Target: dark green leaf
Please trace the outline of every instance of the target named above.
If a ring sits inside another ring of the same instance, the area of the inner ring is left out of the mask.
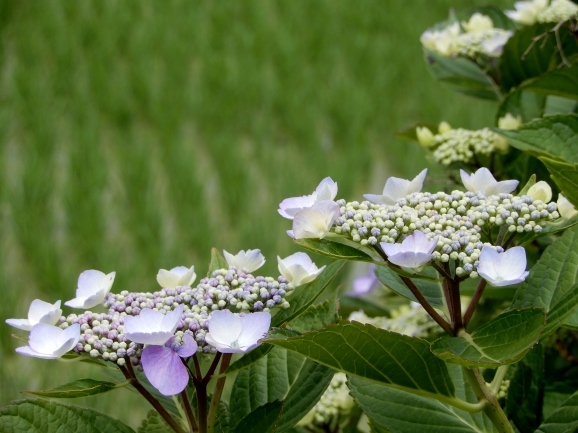
[[[140,427],[138,428],[137,433],[173,433],[174,431],[163,419],[156,410],[150,410],[147,415],[147,416],[142,422]]]
[[[93,410],[70,405],[42,400],[22,400],[13,402],[11,405],[0,408],[0,431],[4,433],[50,433],[71,432],[94,433],[135,433],[132,429],[121,422],[101,413]]]
[[[574,99],[565,98],[551,95],[547,97],[545,106],[544,107],[544,115],[564,114],[573,113],[577,114],[578,105],[578,101]]]
[[[575,433],[578,429],[578,392],[576,392],[569,398],[548,417],[536,431],[535,433]]]
[[[336,293],[331,298],[324,301],[323,303],[311,306],[299,317],[289,323],[288,327],[292,330],[302,333],[322,328],[326,325],[332,324],[337,322],[339,318],[338,314],[339,304],[336,298]]]
[[[415,302],[417,302],[417,300],[400,278],[397,272],[391,268],[386,266],[377,266],[375,271],[376,275],[380,282],[393,291],[402,296]],[[413,281],[427,301],[434,307],[439,309],[445,311],[446,307],[444,303],[443,290],[440,282],[429,281],[427,280],[414,279]]]
[[[506,403],[506,411],[508,416],[520,431],[534,431],[539,425],[541,421],[544,387],[544,355],[542,345],[538,344],[516,365],[516,369],[509,386]]]
[[[229,374],[236,371],[241,370],[247,367],[263,357],[270,352],[273,346],[268,344],[262,344],[251,351],[238,360],[232,363],[226,371],[225,374]]]
[[[566,198],[576,206],[578,205],[578,163],[568,163],[555,159],[544,157],[539,158],[546,166],[550,172],[552,178]]]
[[[90,379],[81,379],[74,382],[57,387],[50,390],[38,391],[23,391],[23,392],[49,398],[76,398],[90,396],[107,392],[115,389],[118,385],[111,382],[98,381]]]
[[[279,420],[280,415],[283,409],[283,402],[278,400],[271,402],[257,408],[241,420],[234,430],[235,433],[256,433],[254,432],[265,433],[274,432]]]
[[[504,117],[507,113],[521,117],[523,122],[528,122],[534,119],[542,116],[545,106],[547,98],[545,96],[530,92],[512,90],[502,101],[498,109],[497,118]]]
[[[393,433],[448,433],[490,433],[496,432],[489,419],[480,412],[470,413],[439,401],[435,399],[413,394],[357,378],[349,378],[349,385],[352,395],[357,403],[372,420],[381,428],[375,431],[389,431]],[[456,387],[456,396],[462,401],[476,404],[477,400],[460,367],[456,365],[449,365],[449,370]]]
[[[215,419],[214,433],[228,433],[231,427],[230,424],[230,413],[228,404],[221,400],[219,403],[216,420]]]
[[[560,54],[558,50],[554,33],[548,33],[556,24],[548,23],[525,27],[519,30],[507,41],[500,59],[499,69],[502,88],[507,92],[512,88],[518,86],[528,79],[538,77],[549,71],[557,69],[561,62]],[[578,47],[570,30],[562,26],[559,33],[562,49],[567,57],[578,51]]]
[[[433,76],[439,81],[447,85],[455,91],[484,99],[495,100],[500,100],[501,96],[499,88],[492,80],[477,64],[468,59],[459,57],[455,58],[445,57],[433,52],[425,50],[426,61]]]
[[[524,90],[548,96],[548,94],[570,99],[578,99],[578,64],[576,64],[571,67],[557,70],[548,73],[540,77],[525,83],[519,87],[520,90]]]
[[[545,311],[540,308],[527,308],[507,311],[486,323],[470,334],[461,332],[458,337],[443,337],[432,344],[432,352],[440,358],[448,362],[460,364],[469,368],[478,367],[496,368],[500,366],[517,362],[537,341],[544,327],[545,321]]]
[[[346,373],[398,388],[446,396],[453,396],[455,391],[445,364],[431,353],[428,342],[423,340],[394,333],[356,322],[341,321],[336,325],[330,325],[320,330],[307,333],[300,336],[284,339],[272,339],[267,342],[304,355],[315,361]]]
[[[572,226],[555,242],[548,246],[538,261],[531,270],[528,277],[516,293],[511,308],[519,308],[532,306],[545,309],[547,313],[547,323],[542,335],[542,339],[549,335],[565,322],[576,308],[578,304],[578,289],[576,285],[578,274],[578,226]]]
[[[312,252],[339,260],[345,260],[360,261],[373,262],[373,258],[364,252],[351,246],[325,239],[295,239],[294,243]]]
[[[207,277],[211,277],[214,271],[221,269],[228,269],[229,266],[226,260],[217,248],[212,248],[211,253],[211,260],[209,266],[208,272],[207,273]]]
[[[294,290],[289,299],[290,307],[284,310],[279,311],[272,319],[272,326],[279,326],[285,322],[291,321],[302,314],[309,306],[313,304],[323,291],[330,283],[344,265],[346,261],[336,261],[328,266],[315,280],[306,285],[300,286]]]

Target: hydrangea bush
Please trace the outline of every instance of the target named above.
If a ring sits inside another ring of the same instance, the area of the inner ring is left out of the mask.
[[[99,432],[133,432],[129,426],[93,410],[62,403],[57,399],[83,397],[130,386],[152,406],[138,433],[191,432],[412,432],[544,433],[575,432],[578,428],[578,336],[578,211],[578,80],[577,5],[569,0],[517,1],[509,11],[490,6],[451,14],[448,20],[424,31],[421,39],[427,64],[435,79],[464,94],[497,102],[496,124],[474,131],[447,124],[419,124],[399,134],[418,143],[447,174],[449,188],[428,191],[427,168],[411,179],[388,178],[381,192],[370,192],[353,201],[338,197],[338,184],[328,176],[310,194],[281,200],[278,213],[289,221],[287,234],[300,247],[335,260],[320,269],[304,251],[278,260],[279,276],[256,275],[266,260],[258,249],[230,253],[213,250],[207,276],[198,280],[193,266],[158,270],[156,289],[112,291],[116,274],[90,270],[80,273],[75,297],[63,305],[81,311],[64,315],[60,302],[31,301],[27,319],[9,319],[6,324],[29,333],[17,351],[20,355],[71,362],[88,362],[108,370],[111,381],[81,380],[35,394],[41,398],[16,401],[0,410],[1,432],[66,431]],[[357,261],[369,266],[342,299],[353,311],[346,320],[341,319],[337,288],[330,284],[346,261]]]

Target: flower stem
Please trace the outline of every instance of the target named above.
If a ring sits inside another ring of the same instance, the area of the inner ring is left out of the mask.
[[[506,415],[503,411],[492,392],[486,384],[478,368],[470,369],[463,367],[464,371],[469,381],[471,386],[479,401],[485,400],[489,403],[484,406],[483,410],[499,433],[515,433]]]
[[[199,430],[191,405],[190,400],[187,393],[185,388],[181,393],[181,399],[182,399],[186,414],[189,425],[192,433]]]
[[[176,433],[186,433],[177,422],[162,405],[140,382],[136,376],[129,359],[127,356],[125,366],[118,366],[127,380],[129,380],[134,388],[148,401],[167,423]]]
[[[198,423],[199,431],[201,433],[207,433],[207,384],[202,381],[198,381],[194,380],[193,382],[196,390],[197,400]]]
[[[482,295],[487,283],[486,279],[481,279],[468,306],[465,314],[464,315],[464,328],[466,328]]]
[[[218,409],[219,404],[227,376],[223,376],[218,379],[212,396],[208,414],[207,429],[207,433],[213,433]],[[229,366],[233,354],[229,354],[225,353],[227,354],[223,354],[222,360],[219,372],[219,374],[223,374]]]

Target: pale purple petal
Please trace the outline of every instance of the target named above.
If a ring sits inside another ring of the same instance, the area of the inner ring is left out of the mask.
[[[145,374],[150,383],[162,394],[166,396],[176,395],[183,391],[186,387],[188,383],[189,377],[187,370],[177,353],[171,349],[164,346],[158,346],[152,345],[145,347],[142,353],[141,362]]]
[[[147,308],[143,309],[138,316],[126,316],[124,322],[126,333],[126,337],[131,341],[142,344],[163,345],[174,333],[181,318],[184,306],[180,304],[176,309],[166,314],[166,315],[158,311]]]
[[[491,247],[485,246],[481,252],[477,269],[478,274],[492,285],[499,287],[517,284],[525,280],[529,273],[525,269],[527,263],[526,260],[525,250],[521,247],[515,247],[505,252],[499,253]]]
[[[240,317],[227,310],[218,310],[213,312],[212,313],[209,322],[209,333],[213,341],[227,345],[234,341],[237,341],[242,331],[242,323]]]
[[[293,219],[296,213],[304,208],[311,207],[315,203],[316,199],[315,195],[313,194],[307,196],[287,198],[280,203],[278,211],[281,216],[288,219]]]
[[[258,341],[265,336],[269,329],[271,321],[271,315],[267,312],[255,312],[240,317],[242,325],[242,331],[238,339],[239,347],[247,351],[259,345]]]
[[[192,356],[197,352],[198,346],[193,337],[189,334],[184,334],[182,340],[182,344],[176,352],[180,357],[185,358]]]
[[[60,308],[61,301],[57,301],[54,305],[37,299],[32,301],[29,309],[28,316],[29,321],[33,324],[40,323],[47,323],[53,325],[57,322],[63,312]]]
[[[395,204],[395,199],[385,195],[365,194],[362,196],[367,200],[373,203],[378,204],[392,205]]]
[[[7,319],[5,322],[9,325],[22,330],[29,331],[31,330],[33,325],[26,319]]]
[[[80,324],[75,324],[70,326],[64,330],[56,326],[43,323],[38,323],[32,329],[29,338],[29,346],[21,347],[15,350],[22,355],[48,359],[55,359],[60,357],[64,354],[73,349],[80,339]]]
[[[253,250],[242,250],[235,255],[233,255],[224,250],[223,249],[223,254],[229,266],[234,266],[238,269],[247,272],[252,272],[263,266],[266,260],[258,248]]]
[[[498,195],[502,193],[510,193],[514,191],[517,187],[520,181],[514,180],[504,180],[506,181],[496,182],[493,186],[486,188],[486,195]]]
[[[239,347],[233,348],[229,345],[233,342],[229,342],[228,344],[216,340],[212,337],[210,333],[207,333],[204,340],[218,351],[222,353],[243,353],[246,351]]]
[[[360,276],[356,277],[353,282],[353,290],[346,294],[351,297],[356,297],[365,295],[371,292],[378,286],[379,282],[378,278],[375,275],[375,265],[370,264],[368,273]]]
[[[329,200],[331,201],[335,199],[336,195],[337,195],[338,189],[337,183],[333,181],[330,177],[325,177],[320,183],[317,187],[314,194],[316,201]]]
[[[184,304],[179,304],[174,310],[168,313],[163,317],[161,325],[161,331],[169,332],[173,335],[181,319],[184,309]]]
[[[83,297],[87,298],[103,290],[105,290],[107,294],[115,280],[115,272],[106,275],[102,272],[97,270],[88,270],[81,273],[78,280],[76,295],[78,297]]]

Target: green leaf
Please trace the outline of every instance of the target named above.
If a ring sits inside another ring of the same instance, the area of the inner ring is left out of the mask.
[[[506,403],[506,413],[520,431],[534,431],[539,425],[541,420],[544,386],[544,353],[542,345],[538,344],[531,350],[527,354],[517,365],[509,386]]]
[[[544,107],[544,115],[564,114],[573,113],[577,114],[578,105],[578,101],[574,99],[565,98],[551,95],[547,97],[545,106]]]
[[[285,322],[291,321],[305,312],[309,306],[313,304],[323,291],[327,287],[344,265],[346,261],[336,261],[328,266],[316,279],[306,285],[300,286],[293,291],[289,299],[290,307],[284,310],[279,311],[272,319],[272,326],[279,326]]]
[[[150,410],[147,414],[147,416],[142,422],[140,427],[138,428],[137,433],[172,433],[174,432],[159,414],[156,410]]]
[[[470,60],[462,57],[454,58],[445,57],[431,51],[425,50],[426,63],[435,79],[447,85],[455,91],[468,95],[491,100],[500,100],[501,96],[500,90],[492,80],[477,64]]]
[[[380,282],[388,288],[400,295],[412,301],[417,302],[417,300],[400,278],[397,272],[389,267],[385,266],[377,266],[375,272],[376,275]],[[427,280],[414,279],[413,281],[427,301],[435,308],[445,311],[446,307],[444,302],[443,289],[440,281],[436,282]],[[432,269],[430,274],[431,275],[436,272]]]
[[[518,193],[519,196],[526,195],[528,191],[532,186],[536,184],[536,176],[534,173],[528,180],[524,187],[520,189],[520,190]]]
[[[576,206],[578,203],[578,163],[571,164],[562,161],[544,157],[539,158],[545,165],[550,172],[552,178],[566,198]]]
[[[525,27],[515,32],[505,45],[500,59],[499,72],[502,87],[506,93],[512,88],[518,86],[528,79],[538,77],[549,71],[556,70],[562,61],[558,50],[554,33],[547,33],[555,26],[554,22]],[[574,53],[578,52],[578,48],[571,31],[565,27],[561,27],[559,32],[562,48],[567,57]],[[540,38],[535,42],[535,38]]]
[[[207,277],[211,277],[214,271],[221,269],[228,269],[229,266],[226,260],[223,256],[218,249],[213,247],[211,250],[211,260],[209,266],[208,272],[207,273]]]
[[[446,396],[452,397],[455,391],[448,374],[446,365],[432,354],[427,341],[398,334],[355,322],[340,321],[338,325],[330,325],[320,330],[307,333],[300,336],[283,339],[268,339],[268,343],[285,348],[290,351],[302,354],[315,361],[351,375],[362,377],[381,384],[429,395]]]
[[[8,406],[0,408],[0,431],[4,433],[52,433],[69,432],[96,433],[135,433],[132,429],[121,422],[101,413],[93,410],[70,405],[42,400],[19,400]]]
[[[527,308],[507,311],[481,326],[470,334],[461,332],[458,337],[443,337],[432,344],[432,352],[441,359],[452,363],[456,363],[469,368],[478,367],[496,368],[500,366],[517,362],[537,341],[544,327],[545,321],[545,311],[540,308]]]
[[[523,125],[516,130],[510,130],[496,129],[497,132],[507,138],[512,146],[537,157],[548,157],[556,159],[563,159],[572,163],[578,163],[578,116],[571,114],[565,115],[556,115],[538,119]]]
[[[228,433],[230,430],[230,412],[228,404],[221,400],[219,403],[214,429],[214,433]]]
[[[276,347],[265,356],[245,369],[239,372],[232,388],[231,399],[235,404],[231,406],[231,426],[235,425],[253,411],[267,403],[277,400],[284,401],[285,410],[288,414],[283,416],[280,422],[284,425],[290,424],[292,416],[299,416],[295,423],[307,413],[299,410],[310,410],[327,387],[333,375],[332,370],[314,363],[297,354]]]
[[[110,382],[98,381],[90,379],[81,379],[49,390],[39,391],[22,391],[25,393],[32,394],[47,398],[74,398],[85,397],[103,393],[110,391],[118,387],[120,385]]]
[[[288,327],[292,330],[302,333],[322,328],[327,325],[336,323],[339,319],[338,313],[339,303],[336,297],[337,293],[335,293],[331,298],[324,301],[323,303],[309,307],[301,316],[289,323]]]
[[[578,429],[578,390],[569,398],[548,417],[536,431],[535,433],[575,433]]]
[[[227,375],[236,371],[241,370],[245,368],[254,363],[266,355],[272,350],[273,346],[269,344],[262,344],[256,348],[252,350],[241,358],[231,364],[228,368],[225,373]]]
[[[372,257],[360,250],[351,246],[325,239],[295,239],[294,243],[312,252],[339,260],[363,261],[370,262],[374,261]]]
[[[548,96],[548,94],[570,99],[578,99],[578,64],[576,64],[571,67],[557,70],[548,73],[540,77],[523,84],[519,89]]]
[[[325,392],[333,377],[334,371],[326,366],[307,360],[304,364],[299,375],[284,400],[284,408],[277,426],[276,433],[280,433],[287,430],[299,422],[303,417],[309,413]]]
[[[279,421],[279,417],[283,409],[283,402],[278,400],[271,402],[257,408],[241,420],[234,430],[235,433],[255,433],[253,432],[265,433],[274,432]]]
[[[538,117],[542,117],[547,99],[545,96],[534,93],[523,91],[524,90],[517,91],[514,89],[506,96],[500,104],[497,114],[497,118],[503,117],[508,113],[522,118],[523,122],[528,122]]]
[[[495,430],[488,418],[480,412],[471,413],[461,410],[432,398],[428,398],[377,384],[358,378],[350,377],[348,383],[355,401],[376,424],[376,431],[389,431],[393,433],[448,433],[493,433]],[[449,366],[450,373],[456,386],[456,396],[463,401],[475,404],[477,399],[463,374],[461,367],[454,365]]]
[[[542,335],[542,339],[549,335],[565,322],[572,313],[577,314],[576,309],[578,302],[578,289],[577,285],[578,271],[578,226],[574,226],[565,231],[563,235],[546,249],[538,261],[531,270],[529,276],[516,292],[511,308],[535,307],[545,309],[547,313],[547,323]]]

